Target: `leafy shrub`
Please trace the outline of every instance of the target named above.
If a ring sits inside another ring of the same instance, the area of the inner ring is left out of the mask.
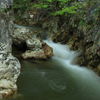
[[[33,4],[32,5],[31,0],[14,0],[14,4],[13,8],[18,9],[20,9],[22,11],[26,9],[30,9],[34,7],[38,7],[36,8],[38,9],[42,8],[49,9],[50,13],[49,11],[48,13],[54,16],[59,15],[67,15],[69,12],[69,14],[73,14],[77,12],[75,11],[79,8],[81,8],[81,7],[78,2],[77,2],[74,0],[38,0],[37,3],[38,4]]]
[[[19,9],[23,12],[27,9],[30,9],[32,5],[30,2],[32,1],[30,0],[14,0],[14,2],[13,7],[15,11]]]
[[[73,14],[77,12],[75,11],[79,8],[81,8],[81,5],[80,7],[79,3],[74,0],[39,0],[37,5],[36,3],[35,6],[35,7],[40,8],[46,8],[50,10],[49,14],[54,15],[52,16],[61,15],[67,15],[69,12],[69,14]]]

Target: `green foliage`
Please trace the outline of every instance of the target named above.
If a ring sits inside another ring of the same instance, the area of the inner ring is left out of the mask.
[[[22,12],[26,10],[27,9],[31,9],[29,8],[33,5],[29,2],[32,0],[14,0],[14,3],[12,8],[16,9],[20,9]]]
[[[70,23],[73,27],[74,28],[75,26],[79,27],[84,30],[92,28],[93,26],[99,23],[100,17],[100,5],[99,7],[92,15],[89,21],[87,23],[86,18],[88,14],[89,16],[89,12],[87,10],[96,4],[94,3],[98,1],[96,0],[88,0],[84,2],[79,4],[79,2],[75,2],[78,0],[37,0],[37,3],[31,2],[33,0],[14,0],[14,4],[13,8],[15,9],[19,9],[24,12],[24,10],[29,9],[33,9],[35,6],[35,8],[43,10],[48,12],[49,15],[57,16],[60,15],[61,17],[69,15],[68,17],[70,20],[70,17],[73,18],[71,17],[73,16],[69,16],[74,14],[74,21],[71,23]],[[42,8],[44,9],[41,9]]]
[[[35,7],[39,8],[37,9],[42,8],[46,8],[50,10],[49,14],[53,15],[54,16],[59,15],[63,15],[72,14],[76,13],[76,10],[80,8],[81,8],[81,7],[78,2],[77,2],[74,0],[39,0],[38,4],[35,5]]]
[[[38,0],[37,4],[35,4],[33,5],[30,1],[32,0],[14,0],[14,4],[13,8],[17,9],[17,8],[21,10],[21,11],[26,9],[30,9],[34,7],[37,7],[37,9],[44,8],[44,9],[48,9],[50,11],[48,13],[54,16],[59,15],[63,15],[72,14],[76,13],[76,10],[80,8],[81,8],[81,7],[78,2],[77,2],[74,0]]]

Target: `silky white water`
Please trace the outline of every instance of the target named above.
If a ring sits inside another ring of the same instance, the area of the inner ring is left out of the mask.
[[[63,45],[51,42],[51,41],[46,40],[45,42],[53,48],[53,51],[54,55],[51,59],[47,61],[33,62],[24,60],[20,60],[22,67],[21,74],[18,80],[18,84],[17,82],[18,88],[18,95],[15,96],[17,97],[11,97],[11,99],[9,100],[100,100],[100,78],[91,70],[85,67],[81,67],[77,65],[75,65],[75,63],[79,54],[77,52],[69,50],[69,48],[65,45]]]
[[[50,59],[46,61],[42,61],[36,62],[32,61],[20,60],[21,66],[22,64],[21,74],[19,78],[18,79],[17,86],[18,84],[18,95],[14,96],[16,97],[11,97],[10,100],[100,100],[100,78],[91,70],[85,67],[86,66],[81,67],[77,65],[76,66],[77,57],[79,54],[78,52],[72,51],[65,45],[54,43],[53,42],[49,40],[45,40],[46,43],[53,48],[53,50],[54,56]],[[7,98],[6,100],[8,100]]]
[[[86,91],[88,95],[91,95],[91,97],[94,96],[98,96],[100,92],[100,77],[99,77],[91,70],[83,66],[84,67],[81,67],[77,65],[75,65],[76,60],[78,55],[80,55],[77,52],[69,50],[69,48],[65,45],[60,44],[56,43],[54,43],[51,41],[46,40],[45,42],[50,46],[53,48],[54,56],[52,59],[58,62],[58,64],[59,64],[63,67],[63,71],[67,74],[64,75],[67,75],[73,79],[80,88],[80,91],[84,91],[85,89],[85,93]],[[98,97],[94,98],[96,97],[90,99],[96,100],[99,100],[100,98]],[[74,65],[73,63],[74,61]]]

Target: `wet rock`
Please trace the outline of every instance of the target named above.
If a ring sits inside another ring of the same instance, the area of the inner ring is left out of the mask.
[[[25,59],[31,59],[29,58],[38,59],[47,59],[53,56],[53,51],[51,47],[46,44],[47,43],[40,41],[42,40],[34,39],[29,39],[26,41],[27,47],[31,50],[27,50],[26,52],[22,54],[22,57]]]
[[[48,45],[46,43],[43,49],[45,55],[50,58],[51,57],[53,56],[53,52],[52,48]]]
[[[28,50],[27,52],[26,50],[26,52],[22,54],[22,57],[25,59],[32,59],[30,58],[37,59],[47,59],[46,55],[45,55],[43,50],[33,51]]]
[[[26,39],[26,44],[28,48],[28,49],[33,50],[38,50],[42,49],[42,45],[43,45],[42,41],[38,39],[28,39],[27,41]]]

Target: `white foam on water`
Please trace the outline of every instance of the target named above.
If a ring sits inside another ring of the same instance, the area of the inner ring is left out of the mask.
[[[72,76],[70,77],[74,79],[72,80],[75,80],[77,83],[78,84],[84,87],[85,88],[87,88],[87,91],[91,92],[95,92],[95,95],[97,92],[97,96],[100,91],[100,77],[99,77],[91,70],[83,66],[84,67],[82,67],[78,65],[74,65],[73,62],[76,61],[77,57],[77,56],[80,54],[74,51],[71,51],[66,45],[62,45],[62,44],[55,43],[49,40],[44,41],[50,46],[53,48],[54,57],[51,58],[58,62],[59,65],[60,63],[63,69],[66,73],[66,75]]]

